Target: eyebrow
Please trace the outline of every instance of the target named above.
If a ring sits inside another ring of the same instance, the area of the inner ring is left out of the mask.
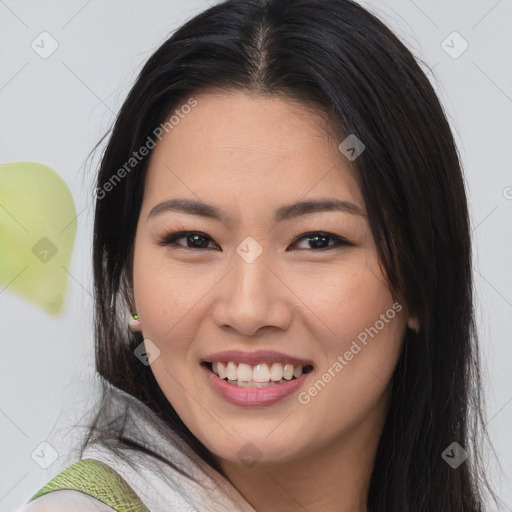
[[[304,215],[320,212],[329,211],[339,211],[362,217],[367,218],[366,213],[358,206],[348,201],[331,198],[323,198],[325,199],[307,200],[280,207],[275,212],[274,218],[277,223]],[[225,222],[229,220],[228,215],[222,210],[215,206],[194,200],[184,199],[172,199],[158,204],[151,209],[148,216],[148,220],[156,216],[165,212],[172,211],[195,215]]]

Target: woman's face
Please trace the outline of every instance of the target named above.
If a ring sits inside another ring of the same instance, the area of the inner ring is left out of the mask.
[[[346,157],[337,147],[342,141],[327,137],[318,113],[282,99],[232,93],[196,95],[192,108],[183,108],[152,153],[136,235],[133,278],[135,302],[154,376],[170,403],[190,430],[212,453],[232,463],[270,463],[291,461],[350,440],[361,443],[379,433],[387,406],[386,389],[398,358],[405,327],[404,309],[391,295],[379,265],[361,194]],[[187,212],[167,202],[179,200],[209,205]],[[312,208],[315,201],[340,201],[340,209]],[[178,231],[196,232],[164,242],[169,233]],[[292,207],[307,200],[311,205]]]

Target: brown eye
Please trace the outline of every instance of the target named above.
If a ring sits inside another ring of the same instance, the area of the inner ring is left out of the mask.
[[[302,240],[306,240],[310,247],[305,249],[311,249],[316,250],[313,252],[318,252],[323,250],[327,250],[341,246],[348,245],[353,245],[342,238],[336,235],[328,233],[322,232],[311,232],[302,235],[294,240],[293,245]],[[334,245],[330,245],[329,243],[332,239],[334,241]]]
[[[208,244],[213,241],[209,236],[202,232],[184,231],[167,233],[158,243],[158,245],[165,246],[172,246],[181,247],[185,249],[200,250],[204,250],[209,249]],[[310,245],[304,249],[318,252],[333,249],[342,246],[352,246],[353,244],[338,236],[330,233],[320,232],[311,232],[300,235],[291,244],[296,245],[298,241],[305,240]],[[185,245],[177,241],[182,239],[186,239]]]
[[[208,244],[211,239],[208,235],[200,232],[178,231],[179,232],[170,233],[165,236],[159,243],[159,245],[166,246],[171,245],[180,246],[187,249],[197,249],[201,250],[208,249]],[[183,238],[186,239],[186,245],[176,242]]]

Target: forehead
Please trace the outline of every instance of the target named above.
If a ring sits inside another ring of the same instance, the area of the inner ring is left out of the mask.
[[[338,146],[341,141],[330,129],[324,115],[311,107],[278,97],[250,95],[239,92],[208,92],[192,96],[196,102],[195,106],[181,110],[179,104],[174,108],[173,128],[164,131],[151,156],[145,187],[145,201],[155,202],[174,197],[197,197],[229,206],[242,203],[252,206],[271,203],[280,204],[294,200],[330,195],[342,199],[350,200],[363,208],[362,201],[350,162],[339,152]],[[188,98],[181,104],[187,104]]]

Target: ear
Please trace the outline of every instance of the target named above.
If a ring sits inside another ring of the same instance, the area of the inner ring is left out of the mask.
[[[131,316],[130,315],[129,322],[129,327],[132,331],[136,332],[140,332],[142,331],[141,327],[141,323],[139,319],[135,319]]]
[[[407,323],[408,327],[416,332],[419,332],[419,323],[416,317],[411,317],[408,321]]]

